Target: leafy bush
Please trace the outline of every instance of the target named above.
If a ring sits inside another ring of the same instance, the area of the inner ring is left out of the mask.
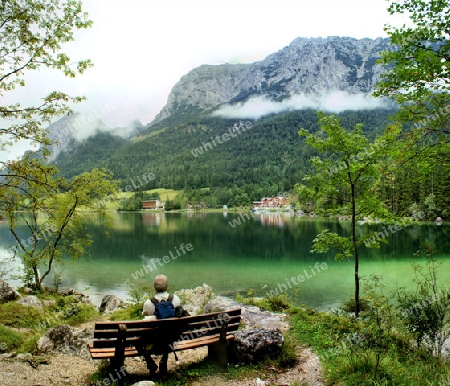
[[[139,320],[143,319],[142,313],[143,305],[142,303],[137,303],[139,304],[134,304],[129,306],[124,309],[120,309],[116,311],[111,315],[110,319],[111,321],[124,320]]]

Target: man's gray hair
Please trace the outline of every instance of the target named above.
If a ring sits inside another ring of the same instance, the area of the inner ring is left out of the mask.
[[[157,275],[154,280],[154,287],[157,292],[163,292],[167,291],[168,287],[168,279],[166,275],[159,274],[161,275]]]

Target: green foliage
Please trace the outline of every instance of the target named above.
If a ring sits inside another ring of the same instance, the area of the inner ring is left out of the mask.
[[[397,148],[396,164],[392,166],[397,169],[397,179],[400,183],[394,192],[402,195],[401,199],[393,198],[401,208],[396,207],[392,209],[404,212],[408,206],[404,206],[419,191],[420,200],[417,204],[429,210],[428,219],[442,214],[444,210],[448,212],[448,201],[441,197],[434,202],[431,197],[434,193],[434,181],[440,181],[448,189],[450,149],[449,145],[450,123],[450,86],[448,53],[450,49],[449,29],[450,25],[449,13],[450,9],[448,1],[442,0],[425,0],[421,1],[409,0],[392,0],[388,10],[393,15],[407,15],[411,21],[399,27],[388,25],[385,29],[391,39],[392,49],[383,53],[380,62],[386,65],[387,70],[381,76],[375,95],[393,98],[400,108],[395,119],[404,124],[402,139]],[[421,188],[425,185],[426,189]]]
[[[139,197],[139,193],[135,193],[134,195],[126,199],[119,202],[118,210],[123,211],[137,211],[142,209],[142,197]]]
[[[92,240],[86,232],[86,223],[102,223],[107,226],[111,224],[112,218],[101,202],[107,195],[116,191],[117,187],[111,180],[111,173],[105,170],[94,169],[77,176],[70,182],[57,177],[57,169],[53,166],[46,166],[41,164],[41,160],[28,156],[10,165],[9,173],[5,179],[5,185],[3,189],[5,212],[7,224],[16,242],[12,250],[17,255],[22,258],[25,268],[24,280],[28,281],[32,277],[36,287],[41,289],[43,280],[49,275],[55,264],[59,262],[64,255],[69,256],[75,260],[86,255],[87,248],[91,245]],[[81,208],[89,208],[93,211],[88,213],[77,211]],[[44,266],[44,272],[41,276],[38,266]],[[25,232],[20,228],[21,223],[25,225]]]
[[[152,284],[144,283],[137,283],[129,281],[125,281],[129,287],[128,293],[128,300],[134,305],[142,304],[145,300],[152,297],[154,293],[154,288]]]
[[[8,302],[0,305],[0,319],[1,323],[5,326],[17,328],[29,328],[39,323],[44,322],[45,318],[44,314],[34,307],[30,307],[24,306],[15,302]]]
[[[432,245],[425,243],[417,253],[418,256],[426,257],[426,261],[425,265],[413,263],[416,287],[415,291],[408,291],[401,287],[397,292],[400,314],[405,326],[406,330],[415,336],[418,347],[424,344],[425,348],[433,355],[441,357],[443,353],[444,343],[450,336],[449,325],[450,327],[450,291],[447,286],[444,290],[438,288],[437,276],[442,262],[438,262],[434,257],[435,251]]]
[[[422,385],[425,378],[432,385],[449,378],[450,374],[447,364],[429,355],[423,355],[423,351],[411,349],[407,337],[402,337],[396,329],[389,332],[389,323],[383,325],[387,311],[383,310],[379,313],[372,316],[362,313],[362,317],[357,319],[348,316],[334,315],[301,308],[291,317],[292,332],[297,344],[307,344],[319,355],[327,385],[339,384],[343,386],[372,385]],[[384,301],[377,284],[373,289],[378,300],[372,301],[374,308],[371,312],[378,312],[375,307]],[[389,339],[384,343],[382,339],[375,340],[377,331],[381,331],[382,335]],[[384,320],[380,326],[378,315]],[[371,339],[360,339],[364,336]]]
[[[252,127],[233,138],[208,150],[206,154],[195,156],[191,152],[211,141],[211,137],[225,133],[235,124],[236,120],[209,117],[200,115],[177,125],[164,125],[163,129],[157,132],[151,129],[148,134],[123,144],[121,150],[111,149],[109,159],[98,159],[97,164],[109,168],[120,182],[120,187],[125,187],[133,177],[137,177],[148,171],[151,164],[151,172],[155,174],[155,179],[141,187],[145,190],[161,187],[177,189],[196,190],[207,187],[212,189],[210,196],[201,190],[201,199],[209,208],[223,205],[236,206],[258,200],[265,196],[271,196],[291,190],[295,183],[301,180],[305,172],[310,171],[309,158],[316,153],[310,148],[302,146],[302,139],[297,136],[297,128],[301,126],[317,127],[316,113],[311,110],[301,110],[266,117],[252,123]],[[375,133],[381,132],[387,118],[394,110],[350,111],[340,114],[343,123],[351,125],[359,121],[364,122],[370,137]],[[67,179],[79,173],[79,169],[74,169],[75,165],[83,165],[84,157],[81,153],[85,146],[89,146],[93,153],[99,142],[94,136],[70,152],[73,161],[65,163],[66,153],[59,154],[57,164]],[[239,196],[239,203],[234,204],[231,200]]]
[[[358,249],[365,239],[356,237],[355,225],[358,218],[371,216],[384,219],[390,217],[389,213],[383,202],[379,199],[377,190],[381,172],[381,163],[390,157],[389,148],[395,140],[399,132],[399,126],[390,126],[370,144],[364,133],[361,124],[355,124],[353,131],[347,131],[340,123],[339,119],[334,116],[329,116],[319,113],[319,131],[314,133],[304,129],[299,129],[299,135],[306,137],[306,143],[319,151],[323,155],[314,157],[310,160],[318,172],[314,175],[303,178],[311,187],[298,189],[302,192],[306,192],[308,199],[312,196],[313,190],[316,197],[324,197],[322,204],[324,209],[340,214],[349,215],[351,220],[351,234],[343,236],[325,230],[314,239],[311,252],[326,253],[330,248],[337,249],[335,259],[341,261],[353,257],[355,262],[355,316],[359,315],[360,308],[359,293],[359,262]]]
[[[24,343],[24,338],[23,334],[18,333],[0,324],[0,353],[3,352],[14,351],[18,349]]]
[[[139,320],[143,319],[142,310],[143,312],[143,303],[138,303],[129,306],[123,309],[120,309],[116,311],[111,315],[110,319],[111,321],[124,320]]]
[[[82,324],[94,320],[99,316],[97,311],[93,305],[91,304],[78,303],[77,305],[72,305],[64,310],[62,313],[61,322],[67,324],[74,326]]]
[[[2,96],[9,92],[26,86],[25,77],[27,72],[46,68],[60,70],[67,76],[75,77],[76,73],[83,73],[91,64],[90,60],[74,61],[61,51],[62,45],[73,40],[73,30],[88,28],[92,23],[82,10],[80,0],[63,1],[57,0],[20,2],[11,0],[5,0],[0,3],[0,13],[2,20],[0,27],[0,43],[2,55],[0,61],[0,92]],[[64,93],[54,91],[37,101],[36,105],[23,106],[18,103],[0,106],[0,119],[18,123],[0,129],[0,151],[19,140],[26,139],[43,144],[49,143],[45,130],[40,126],[44,123],[50,122],[53,117],[67,113],[69,102],[78,102],[83,99],[78,97],[73,98]],[[3,158],[0,162],[0,170],[4,170],[9,165]]]

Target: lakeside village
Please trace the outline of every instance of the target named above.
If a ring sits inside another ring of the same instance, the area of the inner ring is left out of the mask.
[[[294,212],[291,208],[290,202],[286,197],[282,196],[278,196],[276,197],[265,197],[258,201],[253,201],[253,207],[252,212],[274,211],[275,212]],[[148,200],[142,200],[142,210],[165,210],[165,203],[158,199],[150,199]],[[185,209],[189,210],[204,209],[208,209],[204,203],[199,203],[197,206],[190,202],[188,202]],[[298,215],[302,215],[305,213],[299,209],[297,212]],[[223,210],[228,210],[227,205],[223,205]]]

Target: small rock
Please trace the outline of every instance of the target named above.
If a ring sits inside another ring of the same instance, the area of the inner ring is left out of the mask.
[[[36,296],[32,295],[28,295],[18,300],[17,303],[21,304],[28,307],[32,307],[36,308],[42,312],[44,311],[44,309],[42,303]]]
[[[43,300],[42,302],[44,306],[48,307],[55,306],[57,303],[55,299],[51,299],[47,300]]]
[[[23,287],[23,292],[27,295],[29,295],[33,293],[33,289],[29,287]]]
[[[11,377],[15,375],[14,372],[5,372],[2,374],[6,377]]]
[[[141,381],[139,382],[138,382],[132,385],[133,386],[155,386],[155,383],[152,381]]]
[[[74,295],[76,291],[72,288],[64,288],[66,289],[62,289],[58,291],[58,294],[62,296],[67,296]]]
[[[17,359],[22,360],[26,360],[32,358],[32,354],[30,353],[19,353],[21,354],[17,354]]]
[[[21,296],[18,292],[14,290],[12,286],[2,279],[0,277],[0,303],[5,303],[11,301],[16,300],[21,298]]]
[[[0,360],[6,359],[14,357],[16,353],[14,352],[10,353],[6,353],[0,354]]]
[[[98,311],[104,314],[110,314],[114,313],[117,309],[125,307],[124,306],[124,300],[120,299],[114,295],[107,295],[102,298],[101,304]]]

